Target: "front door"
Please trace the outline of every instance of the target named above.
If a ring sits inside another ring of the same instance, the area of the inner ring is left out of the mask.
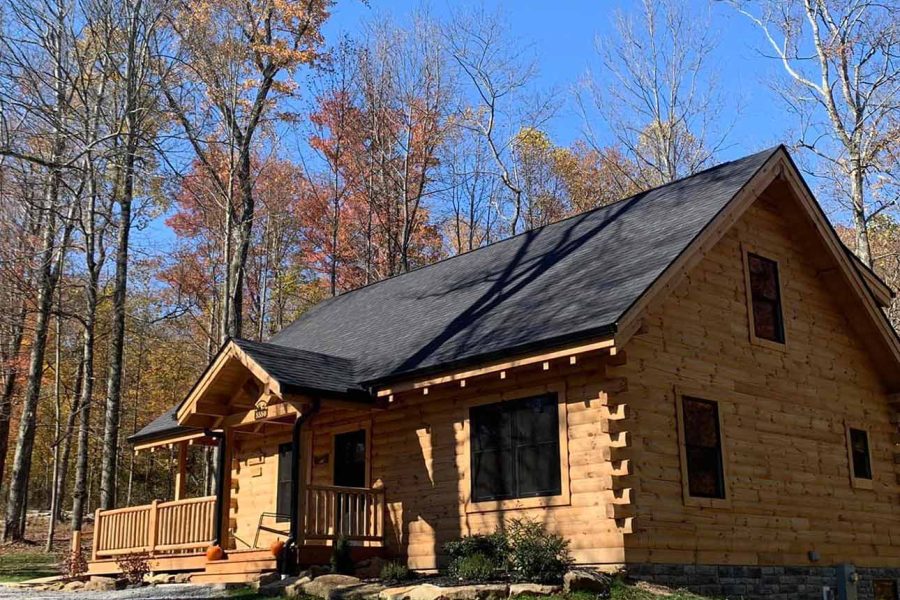
[[[366,455],[366,432],[363,428],[359,430],[338,434],[334,438],[334,464],[333,481],[335,486],[344,487],[354,487],[361,488],[366,487],[367,472]]]

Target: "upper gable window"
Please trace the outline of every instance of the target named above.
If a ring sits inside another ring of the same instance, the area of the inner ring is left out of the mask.
[[[778,265],[776,261],[748,252],[747,257],[747,263],[752,315],[751,324],[756,338],[781,344],[785,343],[784,326],[782,311]]]

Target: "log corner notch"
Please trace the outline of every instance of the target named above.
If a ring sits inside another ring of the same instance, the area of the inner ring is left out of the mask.
[[[628,404],[624,402],[623,393],[628,391],[628,382],[623,369],[627,363],[627,357],[625,351],[619,350],[603,357],[604,374],[599,395],[601,407],[601,430],[608,438],[608,444],[603,453],[603,458],[610,463],[611,471],[607,509],[608,518],[614,519],[617,530],[624,535],[634,533],[635,506],[634,501],[632,439],[633,418]]]

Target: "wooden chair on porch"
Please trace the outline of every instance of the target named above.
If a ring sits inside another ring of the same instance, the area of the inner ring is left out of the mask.
[[[272,512],[262,512],[260,515],[253,543],[253,548],[258,548],[258,543],[261,532],[266,532],[281,536],[288,537],[291,532],[287,529],[282,529],[265,525],[264,520],[268,518],[271,519],[275,519],[276,523],[280,520],[286,521],[290,521],[290,515],[282,513]]]

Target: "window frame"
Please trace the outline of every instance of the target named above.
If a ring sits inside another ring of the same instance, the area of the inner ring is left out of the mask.
[[[746,300],[746,306],[748,315],[749,335],[750,342],[755,345],[782,352],[786,351],[788,343],[788,331],[785,307],[785,298],[784,294],[782,261],[770,251],[762,252],[752,245],[742,242],[741,248],[744,276]],[[750,254],[769,261],[775,264],[778,289],[778,304],[780,315],[782,338],[781,342],[757,336],[753,306],[754,306],[750,272]]]
[[[332,428],[328,433],[330,438],[329,444],[330,450],[328,469],[329,474],[328,476],[332,486],[336,485],[334,481],[334,467],[333,463],[336,459],[336,439],[338,435],[349,433],[361,430],[365,430],[365,441],[366,445],[365,452],[365,488],[370,488],[372,485],[371,472],[372,474],[372,466],[371,455],[372,449],[371,420],[365,420],[346,424]]]
[[[462,489],[466,514],[473,514],[500,511],[557,506],[566,506],[571,504],[568,443],[568,430],[566,388],[564,383],[518,389],[484,396],[465,403],[465,414],[462,424],[464,447],[462,459]],[[474,501],[472,497],[473,481],[472,458],[472,445],[470,409],[480,406],[529,398],[554,393],[557,401],[557,413],[560,471],[560,495],[540,496],[500,500],[490,500]]]
[[[731,490],[731,481],[729,475],[728,442],[724,420],[724,413],[731,408],[728,399],[732,397],[728,392],[706,388],[694,388],[679,386],[674,386],[676,419],[681,473],[682,498],[685,506],[711,508],[730,508],[732,495]],[[721,461],[722,487],[725,498],[713,498],[693,496],[690,493],[685,425],[684,420],[684,397],[715,403],[717,407],[717,412]]]
[[[855,423],[851,421],[845,421],[845,441],[847,449],[848,469],[851,487],[858,489],[872,490],[874,488],[875,474],[875,468],[872,449],[872,437],[870,428],[859,423]],[[855,473],[852,447],[851,430],[856,430],[864,432],[866,436],[869,468],[871,478],[857,477]]]
[[[290,488],[286,493],[286,498],[288,505],[288,510],[284,513],[279,512],[279,510],[282,499],[281,493],[282,489],[282,462],[286,455],[292,464],[293,458],[293,446],[292,442],[278,443],[277,450],[277,455],[278,459],[276,467],[276,495],[275,510],[276,514],[275,521],[278,523],[290,522]],[[287,454],[282,454],[285,447],[287,450]],[[285,483],[290,483],[295,475]],[[290,464],[288,469],[290,472]],[[284,517],[279,515],[287,515]]]

